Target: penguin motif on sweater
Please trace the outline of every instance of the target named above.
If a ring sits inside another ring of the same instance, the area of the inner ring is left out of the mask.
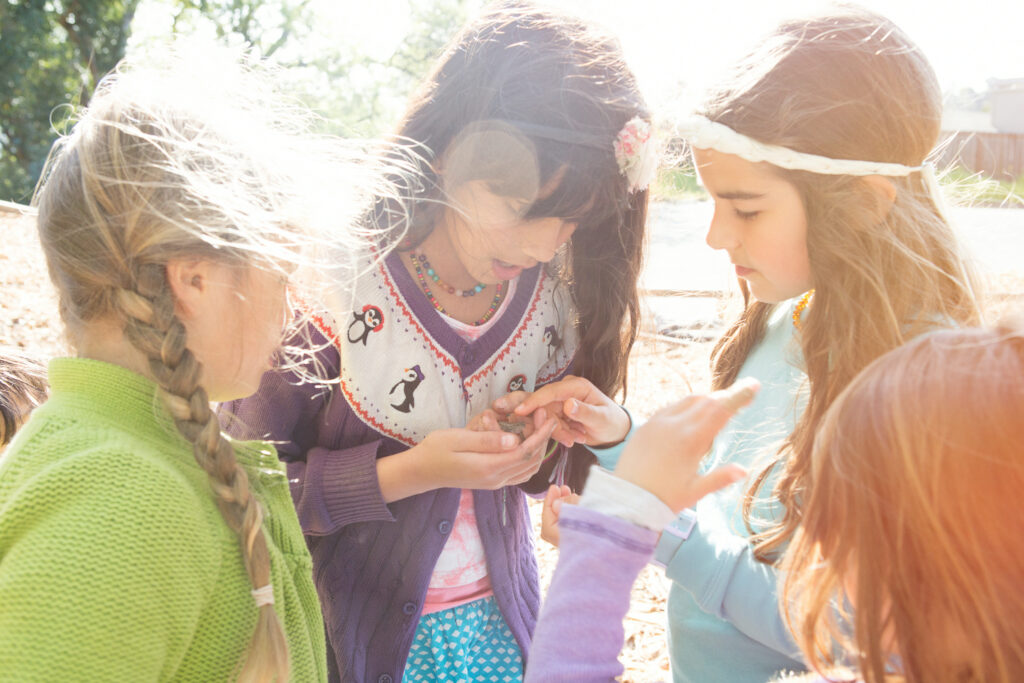
[[[383,327],[384,321],[384,317],[380,308],[371,304],[366,304],[360,313],[353,313],[353,319],[348,328],[347,332],[347,336],[350,343],[361,343],[365,346],[370,333],[379,331]]]
[[[414,365],[413,367],[405,369],[403,377],[393,386],[389,392],[389,396],[396,394],[396,390],[401,386],[402,390],[398,397],[402,399],[398,404],[392,403],[391,406],[397,410],[404,413],[409,413],[411,409],[415,407],[414,400],[414,393],[416,389],[424,379],[424,375],[419,365]]]
[[[543,331],[542,338],[542,342],[548,349],[547,356],[549,360],[553,355],[562,345],[562,340],[558,333],[558,332],[554,325],[548,325]]]

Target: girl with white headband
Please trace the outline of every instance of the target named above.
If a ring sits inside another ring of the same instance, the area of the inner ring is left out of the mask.
[[[706,242],[730,255],[746,302],[742,314],[717,343],[712,354],[713,388],[720,389],[745,376],[757,377],[763,387],[755,402],[716,439],[709,465],[738,464],[752,471],[747,484],[707,497],[663,531],[655,557],[672,581],[668,610],[671,664],[675,681],[764,681],[779,671],[803,666],[777,609],[775,567],[801,522],[801,503],[807,497],[814,430],[832,401],[861,369],[883,353],[936,326],[979,322],[976,285],[946,218],[927,159],[940,135],[941,97],[934,73],[919,49],[890,21],[854,7],[826,15],[782,23],[709,97],[699,116],[683,124],[682,132],[691,145],[698,174],[716,205]],[[515,409],[524,415],[541,406],[567,419],[569,438],[600,444],[624,438],[629,423],[622,412],[580,379],[542,389]],[[598,454],[605,467],[614,465],[617,449]]]
[[[812,484],[802,502],[804,517],[782,561],[780,589],[787,623],[814,673],[777,679],[792,683],[928,683],[934,681],[977,681],[1008,683],[1024,680],[1024,593],[1024,546],[1015,542],[1024,532],[1024,516],[1006,508],[1024,486],[1020,446],[1024,436],[1024,326],[1009,319],[997,328],[958,328],[926,333],[878,358],[858,374],[833,402],[817,429],[813,450]],[[734,474],[735,464],[701,475],[699,465],[718,429],[755,394],[753,383],[739,382],[730,389],[687,398],[658,412],[635,433],[612,475],[597,469],[601,482],[615,482],[612,488],[588,484],[580,504],[561,507],[560,555],[539,620],[526,681],[610,681],[623,670],[617,659],[631,586],[659,543],[658,520],[688,506]],[[667,439],[674,448],[658,447]]]
[[[626,358],[638,330],[637,284],[646,215],[648,183],[655,167],[649,113],[615,42],[574,19],[516,2],[499,4],[473,22],[456,38],[415,97],[397,133],[425,155],[422,181],[402,203],[379,201],[376,215],[391,218],[392,232],[380,243],[366,243],[355,289],[338,295],[330,315],[316,316],[311,335],[326,342],[317,357],[336,383],[320,388],[289,372],[268,374],[256,396],[227,407],[252,433],[282,442],[300,518],[308,535],[337,678],[347,681],[519,680],[539,607],[539,581],[524,490],[544,491],[550,475],[573,484],[594,459],[588,451],[545,447],[555,422],[511,425],[527,438],[502,432],[492,420],[474,422],[484,433],[466,427],[498,397],[516,388],[529,391],[573,371],[612,395],[625,385]]]

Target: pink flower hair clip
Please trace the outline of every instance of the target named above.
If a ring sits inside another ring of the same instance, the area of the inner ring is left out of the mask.
[[[628,189],[631,193],[645,190],[654,178],[658,163],[657,147],[651,123],[638,116],[628,121],[619,132],[613,144],[615,157],[620,171],[627,179]]]

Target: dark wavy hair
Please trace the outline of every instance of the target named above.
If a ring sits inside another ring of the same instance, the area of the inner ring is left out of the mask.
[[[636,283],[641,265],[648,192],[630,193],[614,159],[613,142],[625,123],[634,117],[650,118],[634,77],[624,62],[618,44],[576,19],[516,1],[494,5],[456,37],[414,98],[396,134],[419,145],[425,157],[423,183],[412,192],[410,218],[393,229],[415,245],[434,228],[444,207],[444,184],[431,162],[443,157],[468,131],[502,131],[516,152],[478,150],[473,161],[458,180],[485,180],[496,194],[522,195],[524,181],[542,187],[565,168],[564,176],[552,195],[533,204],[523,218],[558,217],[578,221],[579,227],[562,256],[549,266],[569,285],[576,308],[580,345],[573,369],[610,395],[626,388],[626,359],[636,336],[639,309]],[[535,174],[525,170],[520,162],[524,149],[535,162]]]
[[[635,116],[650,120],[649,112],[616,41],[575,18],[520,2],[495,4],[454,39],[416,95],[397,131],[398,139],[414,145],[422,156],[423,179],[412,189],[391,230],[392,243],[415,246],[437,226],[445,206],[445,185],[483,179],[495,194],[520,198],[556,179],[555,193],[533,203],[522,218],[558,217],[578,222],[578,229],[556,259],[546,266],[571,292],[579,341],[572,372],[588,379],[610,396],[627,390],[627,360],[640,324],[637,282],[642,263],[648,200],[647,190],[631,193],[614,157],[613,142],[624,125]],[[469,136],[486,141],[461,150],[458,178],[442,178],[434,166]]]

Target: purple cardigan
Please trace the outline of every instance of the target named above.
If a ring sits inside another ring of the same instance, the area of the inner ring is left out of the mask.
[[[293,498],[314,562],[314,579],[321,599],[327,631],[332,680],[400,682],[433,568],[455,520],[461,490],[438,489],[385,505],[376,476],[376,459],[407,449],[407,445],[380,433],[362,421],[335,385],[321,386],[300,382],[292,375],[275,370],[265,375],[255,396],[221,406],[228,430],[234,435],[276,441],[281,459],[287,462]],[[533,549],[532,532],[524,493],[518,487],[507,487],[507,522],[502,524],[503,491],[473,491],[476,514],[495,598],[526,660],[539,607],[538,571]],[[522,274],[514,297],[494,328],[473,344],[457,336],[419,292],[417,285],[391,254],[389,274],[426,331],[456,359],[467,377],[505,343],[527,313],[540,274],[537,268]],[[339,348],[311,324],[319,362],[329,377],[338,377],[340,363]]]

